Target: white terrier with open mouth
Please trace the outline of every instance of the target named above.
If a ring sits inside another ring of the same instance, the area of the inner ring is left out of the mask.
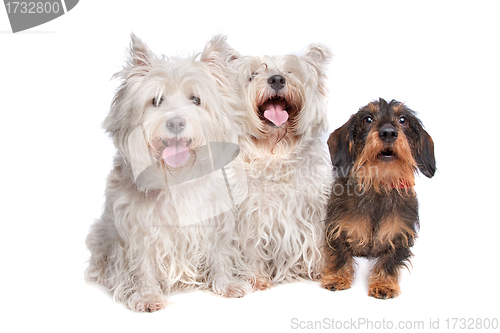
[[[115,76],[123,80],[115,96],[110,112],[103,125],[112,138],[117,149],[113,169],[108,177],[103,216],[93,224],[86,241],[91,254],[90,262],[86,274],[87,281],[100,283],[113,291],[114,299],[126,302],[132,310],[152,312],[166,307],[166,293],[185,288],[205,288],[227,297],[240,297],[252,290],[252,286],[235,275],[241,268],[241,254],[233,243],[235,239],[236,206],[247,196],[246,179],[237,141],[241,134],[235,124],[235,113],[230,106],[231,85],[226,78],[225,67],[228,47],[223,37],[215,36],[205,47],[201,55],[185,59],[158,57],[139,39],[133,35],[127,64]]]
[[[327,47],[317,44],[311,44],[302,56],[289,55],[274,57],[233,57],[232,66],[238,73],[237,85],[242,104],[240,108],[247,111],[242,126],[246,135],[239,141],[245,164],[249,193],[239,212],[240,220],[238,224],[240,245],[255,289],[265,289],[277,282],[305,278],[318,279],[323,267],[321,248],[324,244],[324,211],[332,181],[331,170],[327,148],[322,137],[328,128],[326,101],[326,67],[332,53]]]

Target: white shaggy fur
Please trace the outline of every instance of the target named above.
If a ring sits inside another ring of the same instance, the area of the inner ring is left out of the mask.
[[[332,173],[325,141],[323,136],[328,128],[326,104],[326,66],[331,56],[330,49],[313,43],[306,50],[303,56],[290,55],[274,57],[233,57],[232,68],[238,72],[237,85],[242,109],[247,112],[242,125],[246,134],[239,140],[245,164],[249,189],[249,195],[239,211],[239,243],[246,261],[246,275],[249,271],[256,289],[265,289],[277,282],[305,278],[318,279],[324,265],[321,253],[324,242],[324,210],[332,180]],[[277,127],[263,117],[262,105],[270,98],[285,98],[289,118],[282,126]],[[278,92],[270,86],[268,81],[272,75],[281,75],[287,81],[283,88]]]
[[[209,288],[218,294],[239,298],[252,289],[250,284],[235,277],[236,270],[241,270],[241,254],[233,244],[235,240],[235,208],[248,194],[240,156],[222,170],[219,162],[224,159],[228,162],[234,158],[234,150],[225,151],[207,143],[232,143],[235,148],[239,134],[228,99],[231,94],[231,86],[226,79],[225,66],[227,45],[223,37],[214,37],[200,56],[186,59],[171,59],[155,56],[140,39],[132,35],[129,60],[122,70],[115,75],[123,81],[114,99],[110,112],[103,125],[112,138],[117,149],[113,168],[107,180],[106,201],[102,217],[93,224],[86,241],[91,254],[89,266],[85,273],[87,281],[100,283],[112,290],[116,300],[125,301],[131,309],[138,311],[156,311],[166,306],[165,294],[181,288]],[[163,143],[170,140],[184,143],[189,149],[189,159],[180,166],[171,167],[162,157]],[[185,118],[184,130],[178,134],[170,131],[166,123],[175,117]]]

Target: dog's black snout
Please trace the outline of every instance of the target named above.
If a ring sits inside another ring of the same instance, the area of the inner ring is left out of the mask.
[[[166,125],[169,131],[175,134],[178,134],[183,131],[186,125],[186,122],[184,118],[177,116],[168,120]]]
[[[268,83],[275,91],[278,91],[283,88],[286,82],[285,78],[283,76],[279,75],[274,75],[270,77],[269,76]]]
[[[395,141],[398,137],[398,131],[393,125],[389,124],[384,124],[379,130],[379,136],[381,140],[387,143],[391,143]]]

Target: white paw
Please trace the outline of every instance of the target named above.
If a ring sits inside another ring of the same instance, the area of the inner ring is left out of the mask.
[[[129,307],[134,311],[143,312],[153,312],[164,309],[167,305],[166,299],[163,295],[153,294],[142,295],[142,296],[135,294],[130,299],[128,302]]]
[[[214,283],[213,290],[215,293],[221,295],[225,297],[234,298],[238,298],[242,297],[248,293],[252,292],[252,285],[244,280],[234,280],[226,284],[218,283]],[[219,285],[220,287],[216,286]]]
[[[253,291],[254,290],[265,290],[269,289],[273,287],[273,283],[267,279],[262,277],[256,277],[252,282]]]

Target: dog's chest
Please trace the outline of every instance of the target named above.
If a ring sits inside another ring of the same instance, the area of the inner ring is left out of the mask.
[[[418,217],[413,206],[416,205],[413,198],[402,199],[395,195],[391,197],[387,196],[384,200],[375,200],[368,195],[358,201],[357,207],[361,207],[356,211],[363,212],[355,214],[340,224],[342,230],[346,236],[346,240],[354,254],[358,256],[375,257],[402,244],[408,247],[412,244],[415,236],[415,224],[418,223]]]
[[[322,183],[329,179],[329,174],[330,170],[326,167],[321,168],[317,163],[309,161],[293,160],[277,160],[273,161],[252,161],[252,163],[247,163],[247,179],[251,188],[255,191],[267,192],[266,191],[280,192],[289,196],[296,194],[301,197],[300,189],[307,187],[315,188],[322,186]]]

